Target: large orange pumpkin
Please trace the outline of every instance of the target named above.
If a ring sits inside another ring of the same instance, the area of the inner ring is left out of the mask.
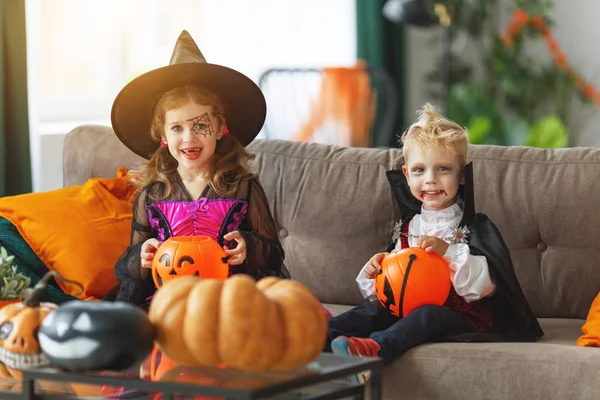
[[[449,266],[444,259],[434,252],[428,253],[422,249],[412,247],[388,254],[382,261],[380,273],[376,276],[376,293],[380,303],[394,315],[401,317],[408,315],[412,310],[423,305],[430,304],[442,305],[446,300],[449,294],[451,285]]]
[[[297,281],[268,277],[257,282],[249,275],[237,274],[224,281],[191,277],[184,277],[168,282],[156,292],[149,309],[149,319],[157,327],[157,344],[170,358],[184,366],[217,366],[224,363],[231,368],[249,371],[284,370],[306,365],[318,357],[323,348],[327,332],[327,321],[320,303],[307,287]]]
[[[160,245],[154,257],[152,265],[152,275],[156,287],[160,287],[166,282],[180,276],[197,276],[204,278],[226,279],[229,274],[229,267],[226,261],[226,254],[222,247],[212,238],[205,236],[178,236],[170,238]]]

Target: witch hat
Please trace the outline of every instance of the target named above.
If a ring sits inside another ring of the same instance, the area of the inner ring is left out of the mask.
[[[116,135],[127,147],[140,156],[149,159],[160,145],[150,135],[153,109],[163,93],[174,88],[187,85],[194,85],[208,89],[215,94],[224,102],[226,109],[226,122],[231,134],[245,146],[251,142],[261,130],[266,116],[266,104],[264,96],[259,88],[250,78],[235,70],[220,65],[208,63],[189,33],[184,29],[177,40],[168,66],[152,70],[132,80],[119,92],[112,106],[111,121]]]

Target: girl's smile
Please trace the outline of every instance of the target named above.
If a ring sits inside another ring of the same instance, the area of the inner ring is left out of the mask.
[[[183,177],[200,173],[210,173],[213,166],[213,157],[216,147],[217,141],[221,136],[221,128],[217,120],[213,115],[213,107],[189,101],[180,107],[166,111],[165,115],[164,132],[169,151],[178,163],[178,170]]]

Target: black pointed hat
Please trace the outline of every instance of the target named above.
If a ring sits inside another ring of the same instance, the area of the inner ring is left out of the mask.
[[[184,30],[177,40],[169,65],[148,72],[132,80],[118,94],[112,106],[111,119],[113,128],[118,138],[135,153],[149,159],[160,145],[152,139],[150,132],[153,110],[161,95],[172,88],[188,85],[195,85],[206,88],[216,94],[225,104],[227,112],[226,120],[230,133],[245,146],[253,140],[262,128],[266,115],[266,102],[261,90],[251,79],[237,71],[220,65],[208,63],[188,32]]]

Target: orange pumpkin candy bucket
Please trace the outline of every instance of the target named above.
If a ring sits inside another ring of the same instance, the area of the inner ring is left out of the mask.
[[[380,272],[376,278],[376,292],[379,302],[394,315],[402,318],[418,307],[429,304],[443,305],[449,294],[451,286],[450,273],[448,263],[436,253],[427,253],[422,248],[411,247],[391,253],[382,259]]]
[[[152,277],[157,288],[160,288],[165,282],[176,278],[180,276],[197,276],[204,279],[214,279],[225,280],[229,275],[229,266],[227,263],[226,253],[216,240],[206,236],[175,236],[168,239],[160,245],[154,257],[152,268]]]

